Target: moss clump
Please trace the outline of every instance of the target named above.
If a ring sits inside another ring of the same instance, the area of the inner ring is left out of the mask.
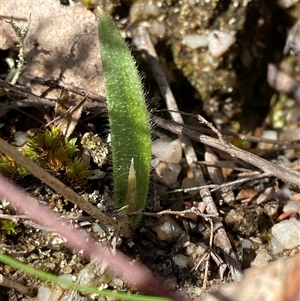
[[[66,173],[67,177],[69,183],[75,186],[83,185],[87,183],[89,177],[92,173],[89,165],[81,160],[77,155],[79,150],[76,144],[78,138],[66,139],[59,129],[52,127],[51,130],[46,130],[38,134],[31,138],[29,138],[26,147],[22,151],[24,155],[30,158],[42,167],[55,173],[54,175]],[[11,158],[7,156],[0,156],[0,172],[6,176],[12,178],[19,179],[29,175],[29,172],[24,168],[18,164]]]
[[[87,181],[87,177],[91,176],[92,172],[93,171],[89,170],[89,166],[88,164],[77,157],[75,157],[74,160],[71,160],[67,162],[66,170],[66,174],[69,182],[74,185],[79,185],[77,186],[84,185]]]
[[[15,162],[11,157],[4,155],[0,155],[0,173],[5,176],[7,177],[19,179],[20,178],[22,178],[28,175],[29,173],[25,168]]]
[[[15,234],[16,232],[16,227],[20,226],[19,225],[19,224],[11,220],[1,220],[0,222],[1,226],[1,230],[2,230],[8,234]]]

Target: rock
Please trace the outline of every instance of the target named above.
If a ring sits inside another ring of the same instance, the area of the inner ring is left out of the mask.
[[[198,186],[197,183],[196,183],[194,178],[189,178],[187,177],[182,180],[182,184],[181,188],[184,189],[186,189],[196,187]],[[188,191],[186,192],[190,194],[191,195],[195,195],[200,191],[198,190],[190,190],[192,191]]]
[[[292,249],[300,245],[300,222],[294,218],[290,218],[292,219],[282,221],[282,222],[276,224],[272,227],[271,231],[274,237],[283,245],[284,249]]]
[[[182,148],[180,140],[178,139],[171,141],[168,139],[162,138],[154,141],[153,140],[152,147],[152,154],[156,157],[162,161],[168,162],[171,163],[179,163],[182,157]]]
[[[208,45],[208,37],[207,35],[191,34],[190,35],[186,35],[183,39],[183,43],[189,47],[193,49],[199,48],[202,47],[207,47]]]
[[[155,170],[158,176],[157,179],[159,182],[163,183],[168,186],[171,186],[177,182],[177,179],[179,174],[181,170],[181,168],[180,164],[168,163],[164,162],[160,162],[156,167]]]
[[[236,40],[235,37],[228,33],[222,31],[216,30],[214,30],[209,34],[208,39],[208,47],[210,52],[214,57],[218,57],[223,55],[230,47],[230,46],[234,44]]]
[[[164,241],[166,240],[170,241],[177,239],[183,232],[183,231],[179,225],[170,217],[168,215],[164,215],[158,220],[157,225],[152,228],[156,232],[159,239]]]

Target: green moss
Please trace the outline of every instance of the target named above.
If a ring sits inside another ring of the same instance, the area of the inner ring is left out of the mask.
[[[66,173],[68,182],[74,186],[78,186],[86,184],[89,176],[92,172],[89,165],[78,158],[77,154],[79,150],[76,144],[77,140],[76,138],[66,139],[60,131],[53,126],[52,129],[41,132],[33,137],[28,139],[27,145],[23,149],[23,154],[36,162],[42,167],[57,174],[59,171],[61,174]],[[11,158],[7,156],[0,156],[0,172],[4,175],[8,177],[17,179],[22,178],[30,174],[25,168],[19,165]]]
[[[88,177],[92,175],[93,172],[90,169],[89,165],[85,162],[80,159],[80,158],[77,157],[73,159],[75,160],[69,161],[67,163],[66,170],[66,174],[69,182],[74,185],[77,186],[85,185],[88,181]]]
[[[12,234],[16,233],[16,226],[17,228],[19,224],[15,222],[14,222],[11,220],[2,220],[0,221],[1,225],[1,230],[5,231],[8,234]]]
[[[11,157],[4,155],[0,155],[0,173],[5,176],[11,178],[15,178],[17,179],[22,178],[30,174],[29,173],[24,167],[23,167],[15,162]]]

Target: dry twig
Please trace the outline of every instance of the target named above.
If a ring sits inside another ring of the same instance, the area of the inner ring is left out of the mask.
[[[2,286],[10,288],[15,290],[27,296],[32,298],[36,296],[37,294],[34,290],[19,283],[11,280],[0,274],[0,286]]]
[[[24,97],[24,99],[18,100],[12,102],[4,103],[0,103],[0,117],[4,115],[11,110],[20,108],[25,107],[40,107],[44,106],[49,107],[55,107],[56,103],[56,100],[47,98],[41,97],[29,91],[23,87],[13,85],[5,81],[0,79],[0,87],[4,88],[12,92],[18,96]],[[106,104],[103,97],[96,97],[91,93],[87,92],[83,89],[75,88],[73,89],[71,85],[63,85],[71,88],[69,90],[80,95],[88,95],[88,99],[93,101],[86,101],[84,105],[84,110],[93,112],[94,113],[102,113],[107,112]],[[78,89],[80,91],[75,92],[76,90]]]
[[[83,97],[87,95],[90,100],[105,103],[106,99],[104,95],[100,95],[96,93],[90,91],[86,91],[86,90],[79,87],[76,87],[72,85],[68,84],[65,83],[60,80],[48,80],[38,77],[31,76],[25,73],[24,77],[29,80],[33,82],[53,88],[61,89],[63,88],[68,91],[72,92]]]
[[[286,149],[291,148],[296,149],[300,149],[300,145],[294,142],[286,141],[274,140],[261,137],[257,137],[250,135],[248,135],[231,131],[224,129],[225,130],[220,130],[220,133],[224,136],[229,137],[233,137],[257,143],[262,142],[283,147],[280,149]],[[192,130],[199,133],[204,134],[211,136],[215,136],[215,132],[210,129],[211,128],[206,128],[202,127],[190,125],[186,124],[181,125],[184,127]],[[175,113],[179,113],[178,112],[182,115],[190,116],[198,119],[197,115],[191,113],[187,113],[182,111],[174,111]],[[165,111],[169,112],[171,110],[162,109],[160,110],[152,110],[155,112],[165,112]],[[278,148],[276,148],[276,151],[281,150]]]
[[[143,27],[139,27],[137,36],[135,37],[134,42],[139,49],[145,52],[153,73],[158,83],[161,93],[165,100],[167,107],[170,111],[179,111],[175,100],[158,60],[157,55],[147,32]],[[242,277],[242,271],[240,266],[234,253],[224,228],[219,219],[214,218],[214,229],[216,229],[216,235],[218,243],[218,246],[223,252],[230,269],[232,276],[235,281],[241,281]],[[188,163],[194,175],[195,182],[201,185],[206,185],[206,182],[199,165],[197,162],[197,157],[189,138],[181,133],[178,133]],[[218,212],[209,190],[205,188],[200,190],[200,195],[207,207],[206,209],[209,214],[218,216]],[[183,124],[183,119],[179,113],[170,112],[172,119],[181,124]]]
[[[254,166],[268,174],[279,178],[284,181],[295,185],[300,188],[300,176],[299,172],[293,171],[275,164],[264,159],[260,157],[238,148],[227,142],[223,143],[219,140],[205,135],[200,134],[194,131],[188,129],[182,126],[181,124],[168,121],[156,116],[152,116],[152,121],[158,126],[168,130],[179,135],[185,135],[191,139],[195,141],[200,142],[204,144],[220,150],[229,154],[233,157],[238,158]]]
[[[29,172],[49,186],[57,192],[64,196],[65,198],[75,204],[84,211],[88,213],[95,218],[100,222],[108,226],[112,226],[119,233],[125,237],[128,238],[132,236],[132,232],[127,224],[123,221],[114,220],[100,211],[99,209],[86,201],[79,195],[70,188],[65,185],[42,168],[31,160],[18,151],[4,140],[0,137],[0,152],[11,157],[19,164],[25,167]]]

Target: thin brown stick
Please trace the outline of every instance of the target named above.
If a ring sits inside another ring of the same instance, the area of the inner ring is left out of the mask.
[[[208,251],[208,255],[206,259],[205,269],[203,282],[201,294],[205,293],[206,291],[208,279],[209,260],[211,257],[211,251]],[[210,218],[209,220],[211,227],[211,232],[210,236],[209,245],[210,249],[212,249],[213,239],[213,226],[214,228],[213,222]]]
[[[185,135],[191,139],[195,141],[200,142],[207,145],[225,152],[232,156],[240,159],[275,177],[279,178],[284,181],[295,185],[300,188],[300,173],[280,166],[266,160],[260,157],[238,148],[227,142],[223,144],[217,139],[204,135],[198,133],[194,131],[188,129],[184,127],[180,124],[165,120],[161,118],[156,116],[152,116],[152,121],[158,126],[168,130],[176,134],[181,135]]]
[[[37,295],[36,291],[17,282],[11,280],[1,274],[0,275],[0,286],[2,286],[10,288],[15,290],[25,295],[26,296],[33,298]]]
[[[95,218],[100,222],[106,225],[114,227],[115,230],[122,235],[127,238],[132,237],[132,232],[127,224],[123,221],[114,220],[105,214],[101,212],[98,208],[94,206],[85,200],[78,194],[58,180],[30,159],[10,145],[4,140],[0,137],[0,152],[11,157],[19,164],[25,167],[29,172],[49,186],[57,192],[64,196],[65,198],[75,204],[80,208]]]
[[[33,106],[34,107],[43,107],[41,106],[54,107],[56,104],[56,100],[41,97],[30,92],[23,87],[13,85],[5,81],[0,79],[0,87],[7,89],[12,92],[19,96],[24,97],[24,99],[11,102],[7,103],[0,103],[0,117],[4,115],[11,110],[20,108]],[[92,111],[95,113],[107,112],[106,105],[103,98],[95,98],[88,93],[88,99],[95,101],[87,101],[84,105],[84,110],[88,111]],[[83,92],[78,94],[82,95],[85,90],[80,90]]]
[[[161,93],[165,100],[168,110],[178,112],[178,108],[174,97],[165,77],[163,70],[158,60],[157,55],[152,43],[149,35],[144,27],[140,27],[134,41],[136,46],[141,50],[145,52],[153,73],[159,86]],[[223,253],[229,266],[232,276],[235,281],[241,281],[243,274],[239,263],[235,255],[231,246],[225,230],[221,222],[218,218],[214,218],[214,229],[216,229],[216,236],[218,236],[219,246]],[[180,140],[188,163],[194,175],[194,179],[199,186],[206,185],[206,181],[199,165],[197,162],[197,157],[189,138],[181,133],[178,134]],[[204,188],[200,190],[200,195],[203,201],[206,205],[206,209],[209,214],[218,216],[218,212],[209,190],[209,189]],[[184,123],[180,113],[170,112],[172,119],[181,124]]]
[[[81,88],[73,86],[74,85],[67,84],[59,80],[47,80],[39,77],[35,77],[27,74],[24,77],[33,82],[39,83],[39,84],[47,86],[51,88],[57,88],[59,89],[64,88],[64,89],[79,95],[84,96],[88,94],[88,98],[94,101],[102,102],[106,102],[106,98],[104,95],[100,95],[96,93],[91,92]]]
[[[235,137],[240,139],[258,143],[263,142],[275,145],[282,146],[284,150],[285,149],[293,148],[296,149],[300,149],[300,144],[294,143],[296,142],[282,141],[269,139],[261,137],[257,137],[250,135],[234,132],[233,132],[229,130],[223,129],[219,131],[223,136],[230,137]],[[209,128],[207,128],[185,124],[183,126],[190,129],[202,134],[206,134],[210,136],[214,136],[215,134],[216,133]],[[175,111],[173,112],[178,112],[182,114],[183,115],[190,116],[195,118],[198,119],[198,117],[196,114],[188,113],[178,110],[180,111]],[[152,110],[155,112],[168,112],[170,111],[166,109],[163,109],[159,110]],[[276,151],[280,150],[281,149],[276,149]]]
[[[217,217],[216,215],[202,214],[199,210],[194,207],[193,207],[190,209],[178,211],[168,210],[164,210],[157,212],[143,212],[139,211],[127,213],[126,215],[130,216],[135,215],[149,216],[153,217],[157,217],[157,218],[163,215],[174,215],[182,217],[184,217],[188,214],[192,213],[202,217],[206,219],[212,217]]]
[[[231,189],[231,190],[238,185],[241,185],[247,182],[248,182],[264,178],[272,176],[270,174],[264,173],[262,174],[252,174],[251,177],[243,178],[233,181],[227,183],[219,184],[210,184],[203,186],[197,186],[189,188],[181,189],[183,188],[177,189],[175,189],[169,192],[170,194],[173,193],[185,192],[194,191],[198,190],[202,188],[206,188],[211,189],[211,192],[213,192],[222,188]]]
[[[225,181],[221,168],[212,166],[207,166],[207,171],[212,182],[216,184],[220,184],[220,185],[225,182]],[[218,199],[219,200],[223,199],[225,203],[230,203],[234,201],[235,197],[233,191],[229,188],[223,187],[216,191],[216,195]],[[218,162],[218,157],[212,148],[208,146],[206,146],[205,156],[205,160],[208,161]]]

